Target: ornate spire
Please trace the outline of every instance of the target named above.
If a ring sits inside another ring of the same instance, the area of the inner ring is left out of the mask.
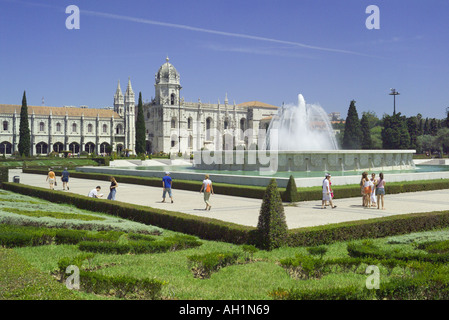
[[[128,79],[128,83],[126,93],[127,95],[131,93],[134,93],[132,89],[130,78],[129,76]]]

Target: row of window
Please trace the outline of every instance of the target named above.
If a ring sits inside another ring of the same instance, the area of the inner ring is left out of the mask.
[[[211,129],[211,128],[213,121],[210,117],[206,119],[206,129]],[[246,122],[245,118],[242,118],[240,121],[240,129],[245,130],[246,128]],[[188,129],[192,129],[193,120],[190,116],[187,121],[187,127]],[[172,118],[171,123],[171,128],[174,129],[176,128],[177,120],[176,118]],[[224,129],[228,129],[229,127],[229,122],[230,121],[226,120],[224,122]]]
[[[46,142],[41,142],[36,145],[36,154],[46,154],[53,151],[57,152],[61,152],[65,149],[63,143],[59,142],[53,144],[53,150],[49,150],[49,146]],[[12,154],[12,144],[9,142],[3,141],[5,142],[0,143],[0,154]],[[72,152],[72,153],[76,153],[80,152],[80,144],[76,142],[71,142],[68,147],[68,150]],[[97,150],[94,148],[96,147],[94,143],[90,142],[85,144],[83,152],[84,151],[91,153]],[[99,153],[108,153],[108,151],[110,144],[104,141],[100,146]],[[118,152],[123,149],[123,145],[119,144],[118,143],[117,148]]]
[[[123,127],[120,123],[116,128],[116,134],[123,134]],[[3,130],[8,132],[9,128],[9,122],[7,121],[3,121]],[[62,126],[60,122],[56,123],[56,132],[62,132]],[[40,121],[39,126],[39,131],[45,131],[45,123]],[[87,128],[87,132],[92,134],[93,130],[93,125],[88,123]],[[78,129],[78,125],[74,122],[72,125],[72,132],[76,133]],[[105,123],[102,127],[102,131],[103,133],[107,133],[108,131],[108,127]]]

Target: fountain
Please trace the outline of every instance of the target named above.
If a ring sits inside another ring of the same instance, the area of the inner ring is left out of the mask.
[[[314,104],[306,104],[303,96],[299,93],[298,98],[298,104],[288,104],[279,109],[278,114],[274,116],[268,128],[267,143],[267,148],[271,150],[275,149],[284,151],[291,150],[299,151],[328,150],[339,150],[338,146],[332,126],[325,111],[321,106]],[[270,134],[273,130],[277,130],[278,137],[277,148],[270,144]]]
[[[284,172],[299,171],[303,172],[318,171],[323,172],[334,171],[354,171],[358,172],[367,170],[376,171],[408,169],[414,169],[413,156],[414,150],[339,150],[333,129],[326,113],[321,106],[314,104],[306,104],[303,94],[298,94],[298,104],[289,104],[281,107],[271,121],[267,131],[266,137],[257,149],[243,150],[215,150],[212,157],[211,151],[200,151],[194,152],[194,169],[209,170],[240,171],[259,171],[260,175],[269,175],[275,172]]]
[[[260,147],[245,150],[238,147],[234,150],[209,150],[195,151],[193,165],[177,167],[174,160],[170,165],[162,167],[150,167],[142,161],[141,167],[133,168],[107,168],[89,167],[77,168],[78,171],[104,173],[115,175],[124,174],[128,175],[161,177],[165,171],[170,170],[173,178],[183,180],[202,180],[205,172],[213,174],[213,182],[218,182],[243,185],[266,186],[272,177],[276,177],[279,187],[286,187],[289,175],[294,175],[297,186],[306,187],[320,185],[325,172],[332,172],[336,184],[357,184],[360,180],[360,171],[380,172],[400,170],[414,170],[413,154],[415,150],[340,150],[326,112],[318,105],[306,103],[301,93],[298,97],[298,104],[289,104],[281,107],[271,121],[266,136],[259,136]],[[400,173],[395,176],[389,174],[389,182],[418,179],[422,178],[420,174]],[[435,172],[431,174],[423,173],[426,177],[440,176],[441,172]]]

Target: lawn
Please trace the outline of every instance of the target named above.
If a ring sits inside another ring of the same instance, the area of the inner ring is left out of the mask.
[[[84,261],[81,269],[109,277],[130,276],[137,279],[157,279],[163,283],[160,299],[216,300],[264,300],[273,298],[272,293],[280,288],[284,290],[298,290],[314,292],[331,288],[355,287],[362,289],[366,287],[367,275],[365,271],[368,264],[365,260],[355,270],[345,271],[335,267],[320,277],[300,280],[293,277],[281,263],[285,259],[294,257],[299,254],[311,256],[307,247],[284,247],[269,251],[258,250],[248,257],[244,246],[199,239],[201,246],[149,253],[128,252],[123,254],[117,254],[96,252],[91,259]],[[80,292],[66,289],[63,282],[58,282],[55,277],[59,261],[66,257],[73,258],[86,253],[80,249],[80,244],[58,244],[51,242],[45,245],[25,246],[0,249],[0,299],[117,299],[113,294],[97,294]],[[171,231],[122,220],[102,214],[81,210],[69,205],[60,205],[6,191],[0,190],[0,218],[4,228],[6,223],[16,226],[25,226],[47,230],[66,228],[77,230],[89,230],[90,234],[114,232],[118,230],[123,233],[115,243],[132,243],[130,239],[132,233],[145,234],[152,233],[156,241],[167,239],[178,234]],[[418,244],[448,241],[449,237],[448,229],[443,229],[369,240],[370,244],[385,252],[407,254],[426,253]],[[208,277],[198,278],[193,272],[192,256],[202,256],[213,253],[235,253],[239,258],[216,269]],[[348,258],[348,242],[338,242],[324,246],[323,262],[339,258]],[[379,263],[381,283],[412,275],[412,268],[394,267],[391,270]],[[77,214],[81,217],[91,216],[104,219],[83,220],[76,218]],[[351,244],[367,244],[367,239],[351,241]],[[34,211],[40,214],[30,214]],[[139,298],[134,296],[129,299]]]

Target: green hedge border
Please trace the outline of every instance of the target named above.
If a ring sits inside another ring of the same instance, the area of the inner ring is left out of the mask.
[[[257,246],[258,232],[257,228],[240,225],[211,218],[196,216],[183,213],[130,204],[117,201],[110,201],[103,199],[90,198],[86,196],[78,195],[15,183],[3,183],[3,189],[59,203],[68,203],[82,209],[106,213],[126,219],[174,231],[197,236],[202,239],[226,242],[236,244],[252,244]],[[399,215],[355,221],[313,227],[289,229],[286,244],[293,247],[306,246],[314,246],[336,242],[369,238],[376,238],[449,227],[449,211],[444,211]]]
[[[401,193],[447,189],[449,189],[449,179],[434,179],[432,180],[406,181],[402,182],[389,182],[386,188],[387,194],[397,194]],[[251,186],[221,183],[214,182],[214,193],[219,194],[260,199],[262,199],[265,192],[266,187]],[[315,187],[297,188],[297,193],[292,200],[292,192],[287,190],[287,188],[278,188],[284,202],[322,200],[322,187]],[[113,175],[119,182],[132,184],[161,187],[161,179],[156,177],[143,177],[120,175]],[[355,197],[361,197],[359,185],[346,185],[338,186],[332,186],[336,199]],[[101,180],[108,181],[111,175],[99,173],[89,173],[73,171],[69,171],[71,177],[76,178]],[[175,179],[175,189],[194,191],[199,191],[201,185],[201,181],[181,180]],[[47,174],[47,170],[41,169],[23,168],[23,173],[42,174]],[[62,170],[55,170],[56,175],[61,175]]]
[[[179,212],[159,209],[145,206],[126,203],[118,201],[111,201],[103,199],[91,198],[85,196],[37,187],[36,187],[11,182],[2,184],[3,189],[50,201],[56,203],[66,203],[74,205],[78,208],[98,212],[102,212],[130,220],[162,228],[187,234],[195,235],[203,239],[227,242],[238,244],[247,244],[256,228],[244,226],[211,218],[195,216]]]

